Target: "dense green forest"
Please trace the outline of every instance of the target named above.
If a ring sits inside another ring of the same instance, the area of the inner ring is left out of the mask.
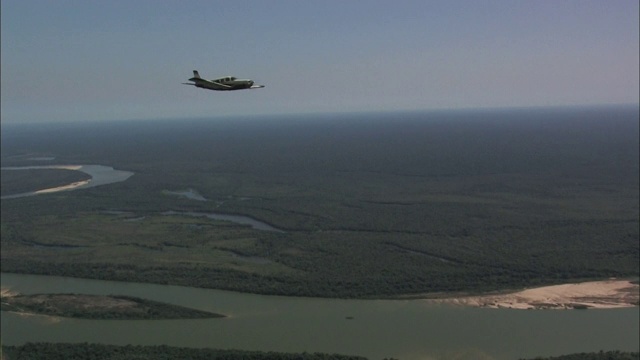
[[[361,114],[248,118],[58,124],[2,127],[2,166],[43,165],[32,158],[53,157],[46,164],[100,164],[136,173],[126,181],[80,190],[1,201],[1,271],[206,287],[267,294],[331,297],[389,297],[450,291],[476,292],[613,277],[638,277],[639,240],[638,108],[617,107],[573,109],[543,109],[437,113]],[[282,231],[259,231],[245,225],[204,217],[205,213],[246,215]],[[196,191],[205,201],[174,194],[189,189]],[[3,181],[3,195],[18,191]],[[32,181],[49,181],[49,171]]]
[[[200,349],[164,346],[136,346],[132,345],[122,346],[83,343],[77,344],[49,343],[28,343],[21,346],[2,346],[3,352],[3,360],[84,360],[88,359],[97,360],[173,360],[177,359],[186,360],[212,360],[216,359],[233,360],[358,360],[363,360],[366,358],[355,356],[349,356],[334,354],[310,353],[296,353],[256,352],[252,351],[230,350]]]

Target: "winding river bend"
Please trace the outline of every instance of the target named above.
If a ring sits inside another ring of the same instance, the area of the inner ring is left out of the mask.
[[[0,199],[11,199],[52,193],[62,191],[79,190],[124,181],[131,177],[134,173],[129,171],[117,170],[112,167],[100,165],[46,165],[40,166],[2,167],[0,170],[12,171],[42,169],[55,169],[74,170],[83,172],[91,176],[90,180],[73,183],[53,188],[43,189],[31,192],[2,196]],[[244,225],[248,225],[257,230],[279,232],[285,232],[256,219],[246,216],[215,213],[177,212],[169,211],[163,214],[170,215],[199,216],[220,220],[229,221]],[[206,199],[198,195],[193,189],[186,192],[167,192],[173,194],[184,195],[192,199],[200,201],[206,201]]]
[[[76,190],[105,185],[118,182],[125,181],[135,173],[129,171],[117,170],[112,167],[100,165],[45,165],[42,166],[1,167],[0,170],[5,171],[33,170],[42,169],[55,169],[74,170],[83,172],[91,176],[91,180],[73,183],[58,187],[38,190],[31,192],[2,196],[0,199],[10,199],[44,194],[62,191]]]
[[[419,359],[491,359],[502,360],[602,350],[638,351],[640,308],[601,310],[526,310],[473,308],[434,304],[419,300],[347,300],[300,298],[256,295],[216,290],[145,284],[30,275],[1,274],[2,287],[24,293],[73,293],[130,295],[225,314],[228,318],[203,320],[168,320],[146,321],[64,319],[41,316],[24,316],[3,312],[1,320],[3,344],[14,345],[40,341],[55,342],[92,342],[112,344],[170,345],[175,346],[294,352],[319,352],[361,355],[374,359],[393,357],[406,360]]]

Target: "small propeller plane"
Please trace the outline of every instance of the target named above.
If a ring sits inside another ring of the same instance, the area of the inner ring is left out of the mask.
[[[254,81],[247,79],[237,79],[236,77],[230,76],[223,77],[211,80],[208,80],[201,78],[197,70],[193,70],[194,76],[188,80],[194,83],[182,83],[186,85],[192,85],[199,88],[221,91],[252,89],[264,88],[264,85],[254,85]]]

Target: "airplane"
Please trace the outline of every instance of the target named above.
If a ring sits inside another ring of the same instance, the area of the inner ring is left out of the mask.
[[[201,78],[197,70],[193,70],[194,76],[188,80],[194,83],[181,83],[187,85],[192,85],[199,88],[221,91],[252,89],[264,88],[264,85],[254,85],[254,81],[247,79],[237,79],[236,77],[230,76],[223,77],[211,80],[208,80]]]

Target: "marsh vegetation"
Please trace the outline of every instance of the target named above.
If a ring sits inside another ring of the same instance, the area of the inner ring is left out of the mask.
[[[122,320],[147,320],[170,319],[199,319],[225,317],[222,315],[175,305],[128,296],[116,295],[57,294],[32,294],[30,295],[17,295],[2,297],[2,311],[9,311],[27,314],[35,314],[62,317],[89,319]]]

